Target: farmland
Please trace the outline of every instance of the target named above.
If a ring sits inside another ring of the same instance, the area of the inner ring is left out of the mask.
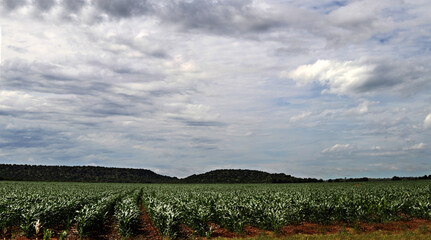
[[[61,239],[100,238],[104,234],[125,238],[147,234],[151,230],[155,232],[153,238],[162,238],[222,237],[247,236],[254,232],[262,233],[266,231],[279,235],[287,235],[290,229],[308,224],[320,228],[331,229],[337,226],[339,231],[361,228],[366,229],[366,224],[383,226],[387,223],[398,223],[401,229],[413,222],[426,226],[431,218],[431,181],[400,181],[395,182],[343,183],[283,184],[241,184],[231,185],[225,184],[132,184],[19,182],[0,182],[0,224],[2,238],[15,238],[24,236],[28,238],[47,238],[51,237]]]

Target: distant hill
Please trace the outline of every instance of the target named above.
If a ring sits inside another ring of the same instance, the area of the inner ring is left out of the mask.
[[[46,166],[22,165],[0,164],[0,179],[18,181],[56,181],[63,182],[67,181],[74,182],[108,182],[131,183],[166,183],[176,181],[177,178],[170,177],[157,174],[150,170],[142,169],[118,168],[86,166]]]
[[[231,169],[215,170],[201,174],[195,174],[185,178],[181,179],[174,177],[160,175],[150,170],[144,169],[120,168],[105,167],[85,166],[49,166],[0,164],[0,180],[21,181],[41,181],[64,182],[106,182],[129,183],[293,183],[324,182],[320,179],[310,178],[299,178],[281,173],[268,173],[263,171],[253,170]],[[431,175],[427,175],[420,177],[399,177],[395,176],[392,178],[347,178],[329,179],[325,182],[346,182],[404,180],[422,180],[431,179]]]
[[[323,180],[319,180],[312,178],[298,178],[288,175],[281,173],[277,174],[254,170],[229,169],[225,170],[216,170],[201,174],[196,175],[192,175],[188,177],[181,180],[181,182],[188,183],[288,183],[311,182],[318,182]]]
[[[304,179],[295,177],[281,173],[277,174],[273,174],[261,171],[253,170],[215,170],[203,174],[193,175],[183,179],[179,179],[175,177],[164,176],[157,174],[150,170],[142,169],[120,168],[85,166],[47,166],[0,164],[0,180],[25,181],[85,182],[108,182],[131,183],[286,183],[309,182],[318,182],[319,180],[310,178]]]

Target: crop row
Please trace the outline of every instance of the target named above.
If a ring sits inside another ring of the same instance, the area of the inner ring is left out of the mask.
[[[377,222],[384,222],[412,218],[431,219],[431,186],[429,182],[382,183],[354,184],[314,184],[268,185],[165,185],[144,188],[144,201],[149,214],[160,231],[162,235],[172,238],[178,235],[182,223],[193,229],[195,234],[202,236],[208,236],[214,223],[235,232],[241,233],[246,225],[275,231],[279,231],[282,226],[304,222],[310,222],[324,224],[336,223]]]
[[[90,232],[103,228],[105,224],[113,214],[114,210],[118,229],[120,233],[126,234],[130,232],[128,224],[123,224],[126,222],[131,222],[129,213],[131,208],[136,222],[139,216],[139,211],[137,199],[140,199],[142,188],[135,185],[110,184],[77,184],[17,183],[9,182],[0,184],[0,224],[3,234],[12,231],[13,227],[19,227],[26,236],[30,237],[38,233],[56,226],[65,229],[64,238],[71,226],[75,225],[82,239]]]
[[[110,221],[115,223],[120,235],[126,238],[136,233],[141,212],[140,206],[144,205],[148,214],[161,235],[172,239],[177,237],[184,225],[192,229],[194,234],[198,236],[209,237],[214,229],[215,224],[234,232],[241,233],[247,225],[278,232],[283,226],[305,222],[328,224],[332,223],[381,222],[412,218],[431,219],[431,181],[416,181],[418,182],[372,183],[355,184],[351,183],[317,184],[244,185],[177,185],[167,184],[163,185],[111,184],[53,183],[0,182],[0,226],[4,233],[10,232],[17,227],[28,237],[43,231],[48,235],[53,227],[65,230],[60,238],[64,238],[72,227],[76,227],[82,239],[93,231],[102,229]]]

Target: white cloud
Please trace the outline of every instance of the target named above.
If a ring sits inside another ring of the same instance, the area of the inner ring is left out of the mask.
[[[288,73],[288,77],[296,81],[298,86],[316,83],[326,88],[321,92],[339,95],[358,95],[381,94],[383,90],[392,90],[398,94],[406,96],[427,88],[430,86],[427,68],[417,61],[404,61],[384,59],[377,60],[375,59],[368,60],[364,58],[353,61],[341,61],[320,59],[312,64],[302,65],[293,70]]]
[[[331,45],[337,46],[337,44],[346,43],[347,41],[354,42],[362,41],[362,40],[367,39],[375,34],[387,32],[391,31],[396,25],[392,18],[385,17],[381,14],[383,10],[388,7],[388,4],[395,5],[396,1],[385,1],[362,0],[358,1],[354,1],[344,6],[338,8],[328,14],[328,22],[339,28],[333,32],[334,37],[328,39]]]
[[[381,146],[377,145],[372,147],[371,146],[371,150],[375,150],[378,151],[383,149]]]
[[[318,60],[313,64],[299,66],[296,70],[290,72],[288,76],[296,81],[300,85],[308,84],[314,82],[318,82],[320,85],[329,87],[328,92],[340,95],[343,95],[362,85],[369,78],[374,66],[364,65],[350,61],[342,62],[327,60]]]
[[[402,148],[405,150],[416,150],[423,149],[426,145],[426,144],[422,142],[408,147]]]
[[[427,128],[431,128],[431,113],[427,115],[424,121],[424,127]]]
[[[307,117],[311,115],[311,112],[303,112],[303,113],[290,117],[290,122],[295,122],[306,119]]]
[[[375,105],[379,103],[379,102],[374,101],[370,101],[366,100],[362,102],[357,106],[348,110],[347,112],[349,113],[360,114],[364,114],[368,112],[369,111],[369,107]]]
[[[322,153],[335,152],[339,152],[344,151],[350,149],[351,149],[351,145],[349,144],[335,144],[334,146],[327,148],[323,149],[322,152]]]

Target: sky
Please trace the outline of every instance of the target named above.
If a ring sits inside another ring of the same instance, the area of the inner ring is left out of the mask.
[[[216,169],[251,169],[315,178],[418,176],[431,173],[431,0],[337,0],[243,0],[227,1],[205,0],[0,0],[1,51],[0,108],[0,163],[50,165],[87,165],[149,169],[164,175],[183,177]]]

